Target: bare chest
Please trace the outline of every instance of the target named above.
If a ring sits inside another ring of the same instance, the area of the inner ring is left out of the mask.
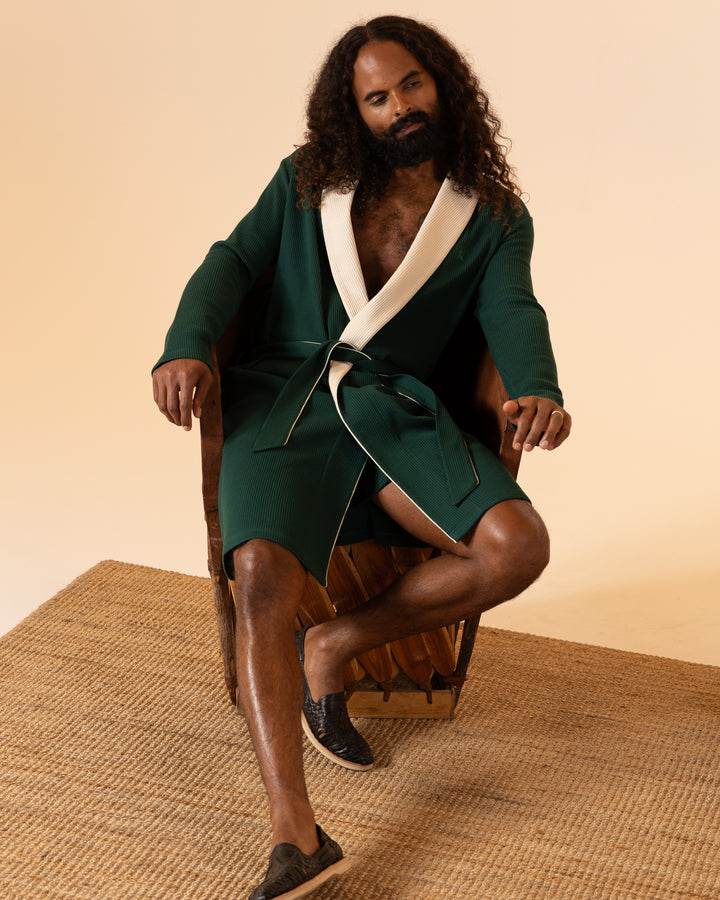
[[[391,200],[382,202],[365,213],[361,219],[353,212],[353,229],[359,259],[369,298],[377,293],[389,279],[404,259],[424,220],[432,203],[432,198],[399,203]]]

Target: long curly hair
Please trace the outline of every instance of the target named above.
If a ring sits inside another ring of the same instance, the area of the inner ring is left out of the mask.
[[[323,189],[332,189],[347,193],[363,179],[363,196],[381,196],[392,174],[374,157],[364,131],[367,127],[360,116],[353,93],[353,68],[359,50],[371,41],[394,41],[404,46],[434,79],[446,129],[442,177],[447,174],[460,192],[467,194],[477,191],[481,205],[489,203],[494,217],[508,220],[508,203],[515,212],[520,209],[519,188],[506,158],[509,142],[500,133],[502,124],[470,66],[452,44],[432,27],[409,18],[394,16],[382,16],[350,29],[332,49],[317,76],[308,100],[305,142],[297,149],[294,158],[299,207],[319,208]]]

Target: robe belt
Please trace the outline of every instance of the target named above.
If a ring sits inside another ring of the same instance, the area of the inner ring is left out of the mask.
[[[318,346],[299,366],[284,386],[267,416],[253,446],[254,452],[285,446],[309,399],[332,361],[348,363],[361,372],[370,375],[377,375],[385,388],[390,387],[396,395],[408,398],[421,406],[425,414],[434,417],[436,437],[447,478],[452,502],[458,505],[480,482],[462,432],[432,390],[415,377],[400,371],[386,361],[373,359],[367,354],[342,341],[330,341]],[[372,455],[353,434],[364,449]],[[347,427],[352,432],[352,424]]]

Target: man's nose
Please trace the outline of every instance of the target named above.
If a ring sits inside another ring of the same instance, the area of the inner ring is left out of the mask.
[[[408,114],[411,110],[411,105],[406,98],[397,93],[393,92],[392,98],[393,110],[394,116],[398,118]]]

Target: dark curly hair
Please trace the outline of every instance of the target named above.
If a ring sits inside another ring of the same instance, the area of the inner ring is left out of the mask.
[[[466,194],[477,191],[481,204],[490,204],[494,217],[507,219],[508,205],[518,211],[520,191],[506,157],[509,142],[500,134],[501,124],[477,78],[466,61],[451,43],[432,27],[405,17],[383,16],[350,29],[332,49],[317,76],[308,101],[305,143],[296,150],[294,164],[300,207],[319,207],[323,189],[331,189],[348,192],[363,178],[364,196],[380,196],[389,182],[390,172],[376,160],[363,131],[367,127],[360,116],[353,93],[353,68],[359,50],[370,41],[394,41],[404,46],[435,80],[446,129],[442,178],[446,174],[453,180],[458,190]]]

